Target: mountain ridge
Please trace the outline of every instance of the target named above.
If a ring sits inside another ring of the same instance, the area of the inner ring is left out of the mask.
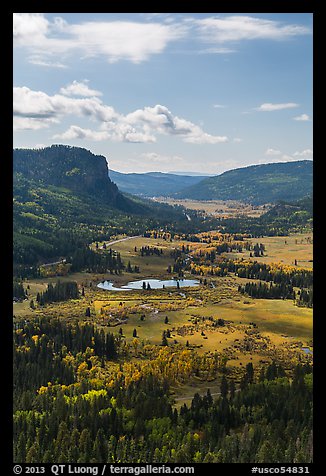
[[[216,176],[207,178],[194,185],[187,187],[174,195],[174,197],[201,200],[238,200],[254,204],[275,203],[281,200],[295,200],[300,199],[312,193],[312,182],[313,163],[309,160],[300,160],[302,161],[282,162],[254,165],[244,167],[230,170]]]
[[[112,181],[118,185],[119,189],[123,192],[127,192],[132,194],[146,197],[161,196],[168,196],[180,191],[187,186],[193,185],[201,181],[205,176],[180,175],[171,173],[157,172],[153,172],[139,173],[135,172],[131,173],[122,173],[109,169],[109,176]]]

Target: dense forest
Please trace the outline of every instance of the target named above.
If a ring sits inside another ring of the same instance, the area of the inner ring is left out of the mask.
[[[258,462],[306,463],[312,460],[312,376],[309,364],[297,365],[289,376],[276,362],[266,366],[257,375],[251,363],[247,365],[239,388],[222,372],[221,395],[214,399],[209,391],[204,395],[195,394],[190,406],[184,405],[178,410],[174,407],[168,379],[151,372],[128,379],[122,371],[114,381],[104,377],[109,365],[120,365],[121,339],[97,330],[92,324],[68,324],[51,317],[17,325],[14,330],[14,462],[53,462],[57,463],[76,462],[175,462],[179,463],[202,462]]]
[[[47,303],[69,300],[70,299],[76,299],[79,297],[79,293],[77,283],[74,281],[67,281],[61,283],[59,279],[54,285],[52,283],[48,283],[46,291],[37,294],[36,300],[41,306]]]
[[[246,294],[252,297],[260,299],[295,299],[295,292],[292,285],[280,284],[273,285],[271,282],[269,285],[259,282],[259,284],[250,282],[252,283],[247,283],[243,286],[239,285],[238,289],[241,293]]]

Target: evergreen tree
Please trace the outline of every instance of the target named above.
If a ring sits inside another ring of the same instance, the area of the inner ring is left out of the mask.
[[[162,341],[161,345],[164,346],[168,346],[167,336],[166,335],[166,331],[163,331],[162,336]]]
[[[221,390],[221,394],[222,398],[227,398],[229,386],[225,375],[223,375],[221,380],[221,384],[220,388]]]

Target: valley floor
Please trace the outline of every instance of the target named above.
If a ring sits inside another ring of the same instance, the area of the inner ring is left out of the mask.
[[[14,303],[14,320],[29,319],[38,316],[53,316],[68,321],[77,320],[90,321],[106,332],[120,333],[133,351],[134,359],[141,359],[143,349],[148,345],[161,346],[163,332],[169,331],[167,342],[170,348],[178,352],[182,349],[192,350],[202,356],[218,353],[225,362],[235,381],[239,380],[245,366],[251,361],[258,372],[261,366],[276,360],[288,368],[298,362],[311,361],[312,353],[304,352],[302,348],[312,349],[313,312],[311,308],[296,306],[292,300],[272,299],[254,299],[238,292],[238,286],[249,280],[230,274],[225,277],[211,277],[206,284],[195,288],[148,290],[118,292],[102,290],[96,287],[100,281],[111,280],[119,286],[133,280],[153,277],[163,279],[171,277],[166,268],[172,261],[169,253],[187,242],[138,237],[120,239],[108,245],[120,253],[124,262],[139,266],[140,273],[124,273],[120,275],[112,275],[88,273],[76,273],[59,278],[63,281],[74,279],[85,293],[79,299],[49,304],[32,310],[28,303],[35,298],[37,293],[45,290],[48,283],[57,281],[57,277],[42,278],[23,282],[28,287],[29,299],[21,303]],[[296,259],[301,266],[312,267],[312,234],[304,234],[287,237],[259,238],[266,248],[265,256],[259,257],[262,262],[273,262],[277,260],[290,265]],[[189,384],[175,386],[175,403],[178,407],[183,402],[189,402],[195,391],[205,392],[209,387],[213,393],[219,394],[219,381],[206,382],[195,380]],[[162,255],[140,256],[139,249],[143,246],[156,247],[164,250]],[[230,253],[225,256],[249,257],[249,252],[244,249],[243,253]],[[90,308],[90,317],[85,316],[86,307]],[[134,329],[137,335],[137,346],[135,342]],[[222,325],[215,325],[220,318]],[[184,277],[195,277],[189,274]]]

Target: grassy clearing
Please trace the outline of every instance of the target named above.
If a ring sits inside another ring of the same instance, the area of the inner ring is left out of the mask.
[[[195,393],[197,393],[203,396],[207,394],[207,390],[209,389],[212,396],[215,398],[220,394],[220,377],[211,382],[206,381],[202,381],[198,379],[194,379],[190,384],[172,387],[172,392],[174,392],[174,396],[175,402],[174,407],[178,409],[185,404],[189,406],[192,400]]]
[[[267,237],[250,240],[253,244],[258,243],[264,244],[266,249],[265,256],[257,258],[250,258],[250,253],[244,250],[244,252],[240,255],[249,259],[260,261],[264,263],[279,262],[288,265],[294,265],[296,259],[298,266],[313,269],[313,233],[307,233],[305,234],[295,234],[285,237]],[[239,258],[239,253],[225,253],[225,256],[232,258]]]
[[[209,215],[218,216],[225,216],[232,217],[242,215],[253,217],[259,217],[268,210],[268,206],[255,206],[232,200],[225,201],[219,200],[209,200],[205,201],[186,199],[180,200],[169,198],[162,198],[157,200],[173,205],[181,205],[189,209],[202,211]]]
[[[169,265],[173,265],[173,259],[170,255],[170,253],[173,249],[178,248],[184,244],[188,243],[184,241],[169,242],[162,239],[158,239],[139,237],[137,237],[130,240],[122,241],[111,246],[115,251],[120,252],[122,259],[126,264],[129,260],[132,265],[136,265],[140,267],[140,273],[128,275],[128,279],[130,277],[136,279],[144,277],[162,277],[167,276],[167,268]],[[142,246],[156,247],[163,250],[163,254],[160,256],[153,255],[149,256],[141,256],[139,251]],[[136,246],[137,251],[134,250]]]
[[[262,332],[270,332],[275,334],[291,336],[296,339],[307,340],[312,339],[312,309],[298,307],[293,305],[292,301],[286,300],[274,300],[245,298],[245,300],[234,302],[215,304],[206,303],[204,307],[196,308],[195,313],[200,316],[212,316],[216,318],[221,318],[230,321],[236,325],[254,322]],[[250,304],[244,304],[244,302],[250,302]],[[187,310],[182,312],[187,314]]]

